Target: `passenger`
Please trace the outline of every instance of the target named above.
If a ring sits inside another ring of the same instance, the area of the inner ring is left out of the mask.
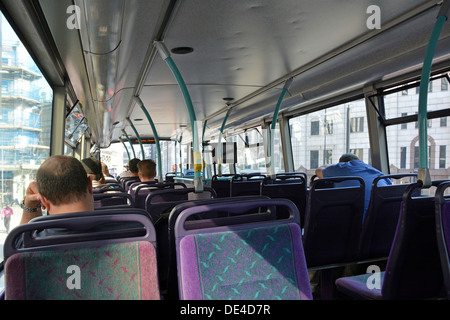
[[[341,176],[357,176],[363,178],[365,185],[365,195],[364,214],[368,208],[373,180],[379,176],[383,175],[382,172],[363,162],[355,154],[348,153],[341,156],[338,163],[333,165],[318,168],[315,173],[318,178],[325,178]],[[388,179],[384,179],[379,181],[378,185],[390,185],[393,183]],[[350,186],[344,182],[342,185]],[[353,182],[348,182],[353,186]]]
[[[138,174],[140,181],[135,182],[130,185],[129,188],[128,192],[134,196],[135,191],[137,187],[142,183],[140,182],[155,182],[156,172],[156,165],[155,161],[151,159],[146,159],[148,160],[144,160],[140,161],[137,165],[138,169]]]
[[[146,160],[144,160],[140,161],[137,165],[138,169],[138,175],[142,183],[143,182],[147,182],[154,181],[154,180],[156,176],[156,164],[154,160],[150,159]]]
[[[138,175],[138,169],[137,165],[140,161],[140,160],[136,158],[132,158],[125,167],[127,170],[121,173],[120,176],[121,178],[126,177],[137,177]]]
[[[90,176],[92,180],[92,184],[94,189],[100,189],[108,186],[103,185],[105,184],[105,179],[103,175],[102,168],[101,164],[99,160],[93,157],[89,157],[91,158],[86,158],[82,160],[82,164],[88,176]]]
[[[42,216],[42,208],[46,209],[50,215],[76,212],[93,211],[94,207],[93,190],[91,177],[87,175],[82,163],[73,157],[63,156],[53,156],[48,159],[41,165],[36,174],[36,181],[31,182],[26,191],[26,195],[22,205],[23,212],[20,224],[28,223],[31,219]]]
[[[101,162],[102,171],[103,175],[106,178],[104,179],[111,178],[115,178],[110,174],[109,169],[107,165],[105,163]]]

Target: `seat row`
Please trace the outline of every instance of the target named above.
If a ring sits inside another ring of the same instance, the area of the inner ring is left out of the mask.
[[[298,210],[293,203],[288,200],[263,197],[243,197],[238,199],[219,199],[190,201],[177,206],[171,211],[168,221],[166,241],[159,237],[157,228],[144,210],[135,208],[101,209],[90,212],[41,217],[12,230],[5,242],[5,299],[150,299],[171,298],[175,293],[179,299],[312,299],[302,244]],[[282,208],[290,214],[282,219],[276,219],[276,208]],[[23,237],[24,247],[15,248],[17,237]],[[160,260],[163,252],[167,252],[168,263],[163,265]],[[49,232],[42,236],[37,230],[60,230],[56,234]],[[171,286],[176,278],[177,286]]]

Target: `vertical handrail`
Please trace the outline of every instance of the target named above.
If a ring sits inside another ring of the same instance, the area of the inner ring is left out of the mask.
[[[127,118],[127,119],[133,130],[139,142],[142,154],[142,160],[145,160],[145,155],[143,146],[141,138],[137,130],[131,120],[132,119]]]
[[[434,27],[429,42],[424,60],[421,77],[419,95],[418,129],[419,131],[419,160],[418,181],[421,181],[424,187],[430,187],[432,182],[431,177],[429,172],[428,153],[427,113],[428,91],[432,65],[434,55],[441,31],[447,19],[447,13],[450,7],[450,0],[444,0],[442,4]]]
[[[218,176],[222,177],[222,161],[223,161],[222,157],[223,153],[222,148],[222,144],[223,132],[225,128],[227,120],[228,120],[231,110],[232,109],[229,109],[226,114],[221,127],[218,140],[217,151],[217,156],[218,172]]]
[[[155,138],[155,142],[157,154],[157,160],[158,166],[157,164],[158,176],[158,181],[163,182],[162,169],[162,158],[159,137],[156,128],[152,119],[143,102],[139,97],[135,97],[135,101],[139,104],[147,119],[152,129],[154,138]]]
[[[270,165],[269,166],[269,176],[273,179],[275,179],[275,174],[274,151],[274,135],[277,122],[278,115],[281,107],[281,105],[293,81],[293,78],[289,78],[285,83],[279,98],[275,109],[274,112],[271,126],[269,130],[268,138],[269,148],[268,147]]]
[[[120,140],[122,143],[126,151],[128,156],[128,160],[130,161],[131,159],[130,154],[127,147],[126,146],[124,141],[120,139]]]
[[[203,184],[201,179],[202,163],[202,155],[200,151],[198,135],[198,131],[196,125],[196,117],[195,112],[189,92],[181,74],[178,69],[175,63],[171,57],[169,52],[162,41],[155,41],[154,44],[159,53],[161,57],[168,65],[175,77],[178,83],[184,98],[189,114],[191,124],[193,144],[193,151],[194,173],[194,188],[196,193],[203,192]]]
[[[131,147],[133,154],[134,158],[136,158],[136,154],[131,140],[125,130],[122,130],[123,133],[126,137]]]

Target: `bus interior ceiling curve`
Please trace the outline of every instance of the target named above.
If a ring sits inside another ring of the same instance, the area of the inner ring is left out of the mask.
[[[378,1],[379,16],[367,10],[371,4],[367,1],[285,1],[280,5],[274,1],[133,1],[119,0],[97,1],[67,1],[41,0],[32,2],[32,7],[24,1],[3,1],[5,10],[13,15],[20,9],[35,20],[39,20],[41,37],[29,37],[25,20],[13,21],[31,48],[42,49],[52,42],[53,53],[62,65],[63,70],[55,70],[53,62],[42,58],[41,67],[47,75],[64,72],[88,122],[93,143],[105,148],[119,139],[124,129],[131,138],[137,138],[126,119],[145,119],[145,115],[135,103],[134,96],[140,97],[149,111],[161,138],[172,138],[181,125],[189,125],[189,117],[179,88],[171,72],[154,48],[153,41],[162,41],[169,49],[184,78],[190,93],[198,120],[208,120],[207,130],[219,130],[228,107],[232,109],[226,128],[236,128],[251,123],[259,123],[270,118],[286,79],[293,76],[294,81],[279,112],[306,109],[317,101],[351,92],[362,92],[366,86],[385,81],[390,75],[420,69],[428,40],[439,8],[436,1]],[[450,28],[447,23],[442,33],[434,59],[447,63],[450,58]],[[152,137],[152,130],[145,121],[133,123],[141,136]],[[176,48],[193,48],[184,54],[177,54]],[[232,97],[231,103],[222,100]]]

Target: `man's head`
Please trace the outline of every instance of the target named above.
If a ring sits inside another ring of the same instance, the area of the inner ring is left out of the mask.
[[[99,160],[93,157],[89,157],[91,158],[86,158],[81,161],[82,164],[85,170],[88,175],[92,174],[94,179],[98,181],[101,179],[103,175],[102,168],[101,164]]]
[[[135,158],[133,159],[132,159],[128,162],[128,166],[129,170],[130,171],[132,176],[138,176],[138,170],[139,172],[138,166],[137,166],[140,161],[139,159]]]
[[[359,160],[359,158],[355,155],[351,153],[348,153],[344,154],[340,157],[339,162],[347,162],[355,160]]]
[[[52,156],[41,165],[36,174],[36,179],[37,187],[41,196],[45,198],[44,200],[50,202],[53,206],[68,205],[76,203],[92,196],[92,183],[80,161],[72,157],[64,156]]]
[[[154,160],[148,159],[149,160],[144,160],[140,161],[137,165],[139,173],[140,180],[144,182],[145,181],[152,181],[156,175],[156,164]]]
[[[110,175],[108,166],[106,164],[102,162],[101,165],[102,171],[104,176],[108,176]]]

